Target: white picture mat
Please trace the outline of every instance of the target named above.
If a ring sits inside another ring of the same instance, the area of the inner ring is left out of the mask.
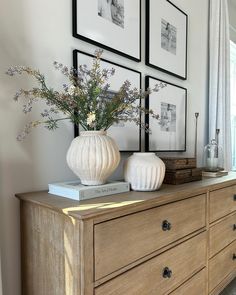
[[[124,0],[124,28],[122,28],[117,25],[110,22],[102,17],[98,15],[98,0],[77,0],[77,32],[78,34],[112,48],[139,59],[140,57],[140,0]]]
[[[107,134],[113,138],[116,142],[121,152],[122,151],[140,151],[140,127],[133,122],[125,122],[123,127],[119,127],[119,125],[114,127],[112,126],[107,130]],[[131,88],[135,87],[139,90],[141,86],[140,83],[140,76],[139,72],[135,72],[131,70],[116,65],[105,61],[101,61],[101,69],[108,69],[115,68],[115,75],[111,77],[108,82],[110,85],[110,90],[117,91],[119,90],[125,80],[129,80],[131,84]],[[78,52],[77,55],[78,64],[86,64],[89,69],[92,65],[93,59],[91,56]],[[137,100],[137,104],[139,104],[139,100]]]
[[[163,88],[158,92],[152,92],[149,96],[149,108],[161,116],[161,102],[176,105],[176,132],[171,131],[167,132],[161,130],[160,121],[149,117],[149,126],[151,130],[151,134],[149,134],[149,151],[176,151],[185,150],[185,135],[186,109],[186,93],[185,89],[177,87],[168,83],[167,86]],[[155,79],[149,78],[149,86],[151,89],[154,88],[156,84],[162,82]]]
[[[186,41],[187,37],[186,34],[186,30],[187,20],[184,14],[172,5],[165,0],[150,0],[150,8],[149,12],[150,18],[150,30],[149,63],[166,70],[180,76],[185,77],[186,75]],[[169,52],[161,47],[161,22],[163,18],[177,29],[176,55]]]

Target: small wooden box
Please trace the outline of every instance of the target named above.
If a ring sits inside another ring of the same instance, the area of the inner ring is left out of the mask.
[[[202,178],[202,169],[200,168],[192,168],[194,169],[190,169],[172,170],[167,170],[165,174],[164,183],[169,184],[175,184],[173,185],[181,184],[194,181],[201,180]]]
[[[165,164],[166,168],[166,170],[170,170],[185,169],[196,168],[196,158],[189,158],[171,157],[163,157],[162,160]]]

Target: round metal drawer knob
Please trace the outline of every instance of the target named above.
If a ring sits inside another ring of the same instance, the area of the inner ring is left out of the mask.
[[[163,278],[171,278],[172,274],[172,270],[171,270],[167,267],[166,266],[163,270]]]
[[[171,224],[171,223],[166,220],[165,219],[162,223],[162,229],[163,231],[167,231],[171,230],[172,225]]]

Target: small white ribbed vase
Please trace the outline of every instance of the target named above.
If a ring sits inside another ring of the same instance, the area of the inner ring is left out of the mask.
[[[164,179],[165,173],[165,165],[162,160],[155,155],[155,153],[135,153],[128,158],[125,164],[124,173],[125,180],[130,183],[132,189],[136,191],[154,191],[159,189]]]
[[[100,185],[105,183],[108,177],[112,174],[119,164],[120,160],[120,154],[119,149],[114,140],[110,137],[106,135],[106,131],[82,131],[78,137],[74,138],[71,144],[67,153],[67,163],[70,168],[80,179],[82,184],[87,185]]]

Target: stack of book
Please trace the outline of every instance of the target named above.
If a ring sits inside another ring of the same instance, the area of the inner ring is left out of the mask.
[[[185,158],[173,157],[169,157],[167,158],[161,158],[165,164],[166,166],[166,171],[164,181],[164,183],[169,184],[176,184],[174,185],[195,181],[201,180],[202,178],[202,169],[200,168],[196,168],[196,158]]]
[[[218,171],[214,172],[208,171],[202,171],[202,176],[205,177],[209,178],[212,177],[221,177],[227,175],[228,175],[228,171],[222,170],[224,171]]]
[[[130,191],[130,185],[128,182],[118,181],[110,182],[103,185],[91,186],[86,186],[80,183],[80,181],[69,181],[67,182],[53,183],[48,185],[49,187],[49,193],[55,195],[80,201],[83,200],[99,197],[115,194],[126,192]]]

